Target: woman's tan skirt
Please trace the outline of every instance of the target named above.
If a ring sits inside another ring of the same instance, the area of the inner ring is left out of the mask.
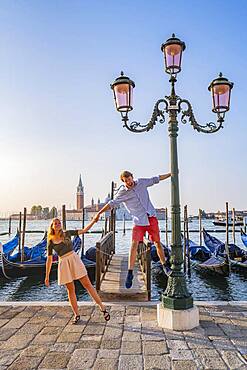
[[[83,263],[78,255],[73,251],[72,251],[68,253],[67,253],[59,258],[58,269],[58,285],[63,285],[79,279],[87,275],[87,271],[84,264]]]

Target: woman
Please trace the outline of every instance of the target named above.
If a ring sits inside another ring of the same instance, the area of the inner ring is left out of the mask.
[[[71,236],[80,235],[89,230],[95,222],[94,220],[88,224],[83,230],[63,231],[61,226],[61,222],[58,218],[54,218],[48,230],[47,241],[47,253],[46,270],[45,285],[49,288],[49,277],[52,264],[52,258],[53,250],[59,255],[58,272],[58,285],[66,285],[68,296],[68,298],[74,314],[73,324],[77,324],[80,319],[76,295],[75,292],[74,280],[79,280],[82,285],[88,292],[100,308],[100,309],[103,314],[106,321],[110,320],[110,315],[103,304],[99,296],[89,280],[85,266],[78,255],[73,250],[73,246],[70,238]]]

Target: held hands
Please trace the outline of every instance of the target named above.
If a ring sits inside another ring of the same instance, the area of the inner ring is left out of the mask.
[[[84,227],[79,233],[79,234],[83,234],[87,232],[98,220],[99,219],[99,215],[95,215],[89,224]]]

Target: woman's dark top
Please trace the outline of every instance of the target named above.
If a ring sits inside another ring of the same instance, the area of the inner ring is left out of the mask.
[[[78,231],[76,230],[69,230],[64,232],[64,241],[61,242],[57,244],[53,243],[53,241],[51,240],[49,241],[47,246],[48,256],[50,256],[53,254],[53,250],[57,253],[59,257],[60,257],[71,251],[73,251],[73,246],[70,238],[72,237],[70,236],[78,236]]]

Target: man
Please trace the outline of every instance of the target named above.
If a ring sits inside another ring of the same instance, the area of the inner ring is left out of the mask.
[[[120,176],[120,178],[124,184],[124,185],[118,192],[115,199],[109,201],[95,216],[95,221],[98,221],[101,214],[108,210],[116,207],[122,202],[127,210],[132,216],[134,224],[132,232],[132,243],[129,258],[129,268],[125,284],[126,288],[131,288],[133,277],[133,270],[136,258],[138,244],[142,241],[146,231],[147,231],[151,239],[155,244],[159,258],[163,266],[164,272],[168,275],[170,275],[171,271],[170,267],[165,263],[166,261],[163,248],[160,242],[160,233],[155,209],[150,200],[147,188],[148,187],[158,183],[170,177],[171,173],[150,178],[141,178],[134,180],[131,172],[127,171],[123,171]]]

